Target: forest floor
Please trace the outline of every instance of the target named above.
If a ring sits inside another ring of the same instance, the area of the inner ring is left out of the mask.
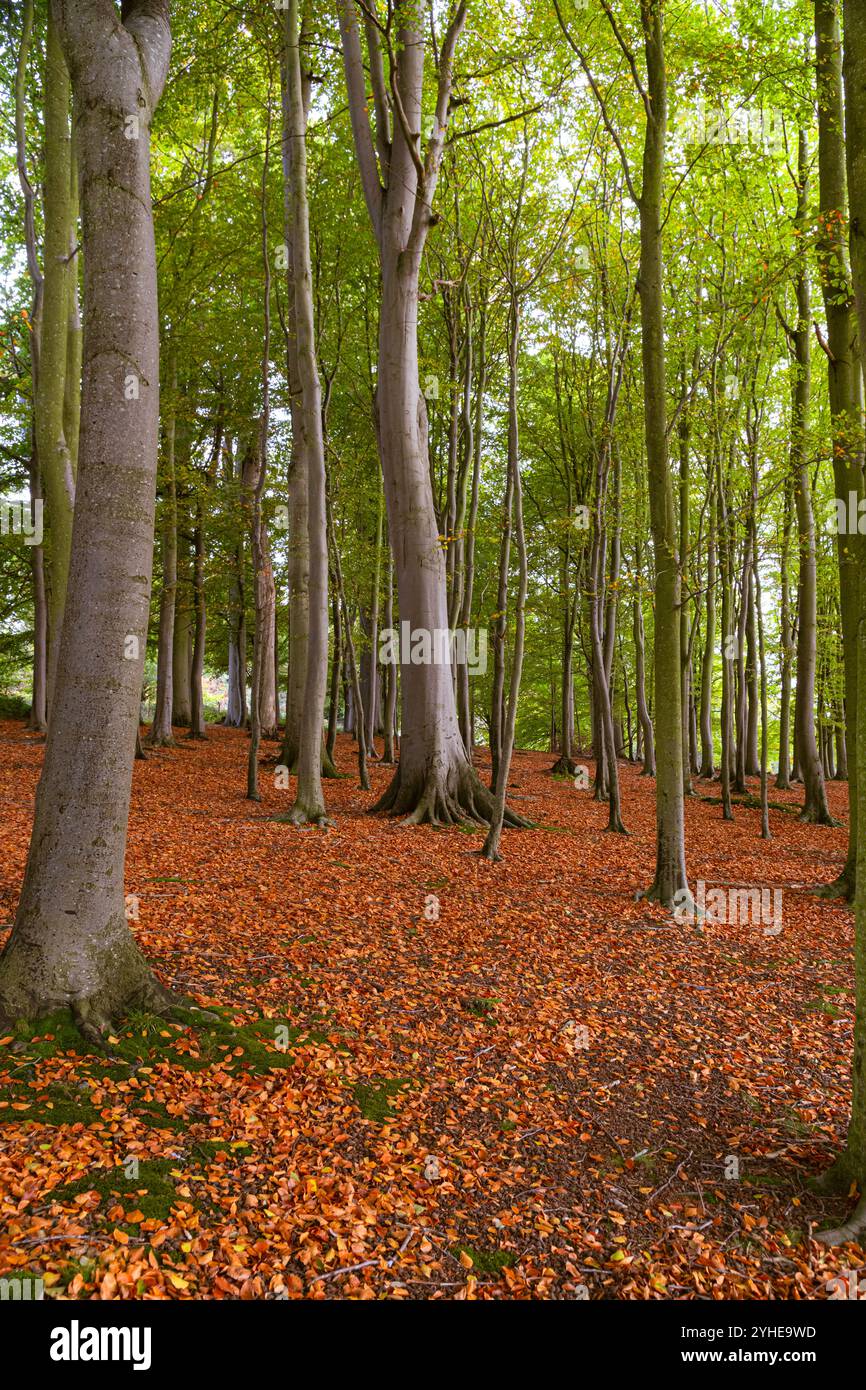
[[[759,839],[759,811],[738,805],[735,824],[722,824],[717,787],[703,782],[687,809],[689,876],[711,883],[783,889],[783,931],[768,937],[760,924],[690,927],[633,898],[651,880],[654,863],[654,783],[621,767],[627,839],[603,833],[607,809],[550,772],[551,754],[515,754],[512,801],[538,828],[505,834],[502,864],[479,859],[480,833],[405,828],[364,814],[391,771],[372,765],[373,794],[359,793],[350,740],[337,746],[343,779],[325,785],[335,828],[300,832],[277,820],[291,801],[263,764],[261,805],[244,800],[246,736],[212,728],[207,744],[185,742],[135,765],[126,890],[138,900],[137,938],[163,980],[203,1004],[219,1006],[218,1021],[195,1029],[139,1015],[109,1040],[107,1056],[88,1051],[62,1018],[0,1038],[0,1276],[36,1274],[50,1296],[181,1298],[825,1298],[835,1272],[864,1263],[857,1246],[827,1252],[810,1234],[848,1209],[812,1196],[805,1181],[828,1165],[846,1131],[852,1034],[852,912],[814,897],[812,887],[837,876],[846,832],[797,823],[798,792],[772,794],[772,844]],[[25,861],[42,746],[17,723],[0,723],[0,944],[12,919]],[[835,815],[846,817],[846,787],[828,788]]]

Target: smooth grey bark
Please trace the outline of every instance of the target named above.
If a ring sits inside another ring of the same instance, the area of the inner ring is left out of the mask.
[[[386,663],[384,672],[385,684],[384,715],[384,740],[382,762],[388,766],[396,762],[395,751],[397,696],[397,666],[395,662]],[[384,626],[389,632],[393,627],[393,590],[394,586],[393,559],[389,540],[387,548]]]
[[[512,506],[519,572],[518,589],[515,601],[515,629],[511,665],[507,711],[501,728],[495,797],[489,828],[481,852],[482,857],[497,862],[501,857],[499,849],[505,813],[508,778],[512,761],[525,643],[525,615],[528,584],[528,561],[525,531],[519,458],[518,381],[521,317],[521,296],[516,280],[517,269],[513,255],[509,268],[510,288],[508,343],[508,430],[507,465],[511,481],[510,513]],[[515,238],[519,229],[514,227]]]
[[[159,340],[155,252],[150,197],[150,122],[166,78],[171,47],[168,0],[126,0],[122,20],[108,0],[53,0],[52,12],[73,84],[80,158],[83,223],[85,332],[79,476],[67,594],[54,700],[26,870],[12,934],[0,960],[0,1017],[31,1019],[68,1005],[85,1034],[100,1037],[131,1007],[166,1009],[173,999],[154,979],[130,932],[125,915],[124,860],[150,601],[159,417]],[[139,116],[139,140],[124,138],[124,112]],[[123,387],[133,362],[139,387],[133,399]]]
[[[336,740],[340,692],[342,680],[342,653],[339,599],[334,595],[331,600],[331,625],[333,637],[329,694],[329,706],[326,745],[326,756],[333,762]]]
[[[716,630],[717,516],[715,481],[711,465],[708,485],[709,491],[709,517],[707,541],[707,582],[704,627],[704,643],[701,670],[700,713],[699,717],[701,750],[699,776],[710,780],[715,774],[715,761],[712,716],[712,701]]]
[[[345,706],[344,730],[348,732],[350,723],[354,725],[357,733],[359,780],[362,791],[371,790],[367,768],[366,726],[358,665],[343,581],[342,569],[330,501],[326,492],[326,505],[332,564],[336,590],[343,622],[346,663],[348,678],[347,696]]]
[[[645,671],[645,641],[641,587],[640,557],[638,551],[637,570],[638,587],[633,600],[633,635],[635,651],[635,682],[637,710],[643,755],[642,776],[655,776],[656,769],[653,726],[647,703]]]
[[[791,736],[790,727],[792,672],[794,653],[791,616],[789,566],[790,542],[793,514],[793,481],[789,476],[785,483],[783,503],[783,519],[780,557],[780,698],[778,770],[775,785],[777,789],[788,790],[791,783]]]
[[[471,622],[474,592],[476,528],[479,504],[482,433],[487,372],[487,311],[485,297],[480,308],[476,356],[477,360],[474,411],[471,442],[472,474],[468,515],[465,528],[465,542],[461,548],[462,561],[460,582],[461,600],[458,617],[458,626],[467,632]],[[460,663],[457,668],[457,711],[459,728],[467,756],[471,759],[474,746],[473,704],[470,695],[468,664]]]
[[[809,275],[804,253],[798,272],[796,283],[797,318],[794,327],[787,330],[792,352],[792,393],[790,467],[794,483],[799,553],[799,575],[797,601],[797,679],[794,717],[800,770],[804,785],[804,806],[799,819],[810,823],[832,825],[816,738],[814,713],[817,634],[817,571],[815,525],[811,482],[806,446],[810,399],[811,375],[810,333],[811,317]],[[798,140],[798,177],[796,225],[804,230],[808,213],[808,147],[805,132],[800,130]]]
[[[37,452],[45,496],[50,562],[48,598],[49,612],[48,693],[49,720],[56,682],[56,672],[67,585],[75,492],[72,446],[66,432],[71,418],[67,411],[66,380],[69,350],[69,316],[77,263],[69,257],[73,243],[72,144],[69,123],[70,81],[59,30],[61,21],[55,5],[50,7],[47,26],[44,95],[44,170],[43,174],[44,278],[39,329],[39,367],[34,390]]]
[[[171,723],[176,726],[188,728],[192,722],[192,696],[191,673],[193,633],[193,616],[191,602],[191,579],[188,567],[188,553],[183,560],[184,573],[182,587],[179,573],[177,577],[172,642],[172,673],[171,684],[172,692]]]
[[[188,738],[202,740],[206,738],[203,684],[207,615],[204,573],[205,563],[204,514],[201,496],[197,494],[195,508],[195,524],[193,532],[193,592],[194,630],[190,680],[191,690],[191,721]]]
[[[24,203],[25,246],[29,273],[33,286],[31,314],[31,377],[34,384],[38,381],[40,361],[39,347],[44,281],[38,258],[35,227],[35,194],[27,169],[26,124],[26,73],[32,44],[33,0],[24,0],[21,31],[15,78],[15,115],[16,165]],[[30,546],[31,581],[33,595],[34,625],[31,705],[27,728],[34,732],[45,733],[47,728],[48,610],[45,576],[45,560],[44,545]],[[34,389],[34,406],[31,419],[31,449],[29,480],[31,503],[42,502],[42,490],[37,450]]]
[[[301,731],[307,675],[307,654],[310,637],[308,478],[309,467],[303,452],[304,437],[302,387],[298,361],[298,339],[295,280],[294,220],[292,210],[293,163],[296,141],[293,134],[286,44],[284,42],[281,64],[281,150],[283,185],[283,217],[286,254],[286,302],[285,323],[286,373],[291,421],[291,447],[288,471],[288,576],[289,604],[286,706],[281,761],[290,770],[296,770],[300,749]],[[302,72],[304,117],[309,103],[309,82]]]
[[[419,385],[418,356],[419,274],[428,231],[435,219],[432,208],[449,117],[455,49],[465,21],[466,0],[459,0],[439,47],[437,88],[430,135],[425,145],[421,136],[426,23],[413,0],[395,0],[392,31],[391,95],[385,89],[379,33],[370,23],[366,25],[377,139],[374,143],[355,0],[340,0],[338,5],[351,125],[365,200],[377,245],[382,278],[377,383],[380,445],[390,537],[394,553],[401,619],[430,640],[448,633],[446,569],[429,470],[426,412]],[[490,822],[493,796],[483,787],[470,762],[458,726],[451,664],[446,660],[402,665],[401,680],[402,709],[400,762],[391,785],[373,809],[403,815],[406,823]]]
[[[308,528],[308,635],[303,710],[301,718],[296,797],[288,817],[294,824],[327,824],[321,774],[323,726],[328,662],[328,550],[325,461],[322,418],[322,395],[316,356],[307,188],[305,81],[301,69],[298,0],[289,0],[286,18],[286,58],[289,134],[292,147],[289,207],[292,246],[297,366],[301,393],[300,407],[292,421],[300,427],[299,451],[306,464]]]
[[[177,500],[175,466],[177,381],[176,359],[173,353],[168,374],[169,380],[168,406],[164,428],[164,447],[165,469],[160,539],[161,543],[162,576],[157,641],[157,678],[154,717],[146,742],[152,746],[168,746],[174,743],[172,723],[174,694],[173,687],[175,610],[178,578],[177,565]]]

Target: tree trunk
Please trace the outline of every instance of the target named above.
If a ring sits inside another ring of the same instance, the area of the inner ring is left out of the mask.
[[[76,262],[70,258],[74,233],[72,222],[72,161],[69,122],[70,83],[59,31],[60,18],[53,5],[49,11],[46,43],[44,113],[45,158],[43,184],[44,246],[44,278],[40,329],[39,368],[35,384],[35,412],[37,453],[45,495],[50,554],[48,688],[49,719],[56,685],[56,671],[66,595],[72,531],[75,488],[70,440],[66,437],[66,379],[69,351],[69,317]]]
[[[165,469],[165,487],[162,506],[161,547],[162,575],[157,644],[157,678],[154,719],[146,741],[151,746],[165,746],[174,744],[172,722],[174,697],[173,686],[173,655],[177,585],[177,502],[175,464],[177,390],[176,357],[172,351],[169,374],[169,394],[164,431]]]
[[[639,278],[642,313],[642,340],[646,449],[648,465],[650,513],[656,569],[654,704],[657,746],[656,804],[657,856],[655,877],[646,895],[668,907],[682,904],[689,890],[686,875],[682,748],[681,678],[679,628],[680,578],[672,481],[667,444],[662,239],[663,188],[665,157],[667,98],[663,32],[663,6],[660,0],[644,0],[642,11],[647,68],[648,100],[642,186],[639,204],[641,256]]]
[[[793,372],[790,465],[794,481],[800,563],[798,589],[797,673],[795,721],[800,770],[804,784],[805,803],[799,819],[810,823],[833,825],[826,799],[825,784],[816,741],[814,711],[817,632],[817,576],[815,528],[810,474],[806,446],[810,398],[810,330],[811,320],[809,278],[805,257],[806,249],[802,244],[802,260],[796,283],[797,320],[793,335]],[[804,228],[807,216],[808,152],[805,132],[800,131],[799,141],[797,225]]]
[[[297,0],[290,0],[286,16],[286,63],[288,98],[289,134],[292,150],[289,196],[298,374],[301,391],[300,409],[295,413],[301,429],[300,451],[307,468],[308,536],[308,633],[303,710],[301,719],[296,796],[288,818],[295,824],[327,822],[321,776],[324,709],[328,662],[328,555],[325,464],[322,417],[322,396],[316,356],[307,190],[306,107],[300,57],[300,24]]]
[[[851,1217],[838,1229],[821,1233],[819,1239],[829,1244],[858,1240],[866,1228],[866,832],[866,777],[856,781],[858,835],[855,889],[855,1002],[851,1113],[845,1149],[819,1184],[826,1190],[847,1194],[854,1182],[859,1188],[859,1202]],[[866,114],[861,97],[866,85],[866,11],[854,0],[843,0],[843,18],[845,38],[844,73],[846,103],[847,175],[851,214],[850,231],[851,269],[859,324],[866,323]],[[858,557],[859,567],[857,641],[857,688],[866,690],[866,587],[861,548]],[[855,712],[857,766],[863,767],[866,756],[866,700],[859,700]]]
[[[839,0],[815,0],[816,61],[818,88],[819,223],[818,260],[827,326],[829,403],[831,412],[832,452],[836,497],[845,499],[862,494],[863,447],[860,431],[862,384],[848,252],[845,239],[847,198]],[[858,822],[856,720],[857,692],[857,625],[859,605],[859,570],[864,545],[859,533],[848,535],[836,528],[845,691],[843,709],[851,727],[840,724],[839,776],[846,775],[849,783],[848,845],[845,865],[839,878],[824,890],[825,894],[854,900]],[[845,750],[843,775],[841,749]]]
[[[80,155],[83,211],[85,335],[79,478],[64,625],[58,657],[55,699],[37,795],[31,846],[13,932],[0,960],[0,1017],[31,1019],[68,1005],[85,1033],[100,1037],[129,1008],[168,1008],[172,998],[154,979],[129,930],[125,915],[124,860],[149,611],[158,439],[159,334],[155,253],[150,199],[149,126],[167,72],[170,48],[167,0],[127,0],[121,22],[112,6],[65,0],[52,8],[73,83]],[[120,112],[136,112],[140,138],[124,139]],[[132,362],[136,365],[137,391],[131,395],[123,389]]]
[[[793,647],[790,604],[789,557],[793,504],[793,481],[788,477],[785,484],[783,508],[783,528],[780,556],[780,687],[779,753],[778,770],[775,785],[777,789],[786,790],[791,786],[791,744],[790,723]]]
[[[401,621],[442,659],[402,663],[401,758],[393,782],[373,809],[402,814],[407,823],[455,823],[467,818],[489,823],[493,808],[492,795],[482,786],[471,765],[458,727],[448,639],[446,571],[430,477],[425,408],[419,385],[418,360],[419,273],[443,151],[451,98],[453,54],[465,20],[466,3],[460,0],[444,35],[438,52],[438,83],[431,132],[424,151],[419,151],[424,64],[426,35],[410,0],[397,0],[394,19],[395,85],[401,96],[395,128],[391,131],[381,75],[382,56],[377,29],[368,22],[378,143],[374,145],[356,7],[352,0],[338,0],[351,123],[365,199],[378,246],[382,279],[377,385],[381,453],[389,529],[394,554]],[[515,824],[520,819],[506,812],[506,819]]]

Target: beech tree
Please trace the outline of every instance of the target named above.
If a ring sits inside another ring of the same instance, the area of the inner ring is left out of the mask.
[[[453,11],[436,57],[438,69],[435,106],[425,142],[422,115],[427,22],[413,0],[393,0],[384,23],[362,5],[373,101],[368,100],[357,5],[351,0],[339,0],[339,16],[352,130],[367,209],[378,248],[382,279],[376,401],[389,530],[394,556],[401,619],[425,635],[431,648],[437,637],[440,652],[449,631],[445,563],[430,483],[425,405],[419,382],[417,329],[420,263],[430,227],[436,222],[433,206],[450,112],[454,55],[467,13],[464,0]],[[489,821],[493,798],[474,772],[460,734],[450,660],[402,664],[401,759],[391,785],[374,809],[402,814],[408,823],[449,823],[466,819]]]
[[[72,80],[81,184],[84,273],[84,330],[80,452],[70,567],[52,713],[26,871],[12,934],[0,961],[0,1015],[8,1019],[34,1017],[68,1005],[85,1035],[103,1035],[118,1015],[135,1006],[166,1009],[173,998],[155,979],[129,931],[125,913],[124,856],[150,597],[159,406],[159,335],[155,252],[150,196],[150,124],[167,76],[171,44],[168,0],[125,0],[119,16],[110,0],[52,0],[52,17]]]

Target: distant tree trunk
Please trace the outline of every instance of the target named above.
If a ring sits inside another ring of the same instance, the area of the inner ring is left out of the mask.
[[[162,578],[157,639],[157,677],[154,719],[146,741],[151,746],[168,746],[174,743],[172,723],[174,695],[173,688],[173,653],[178,572],[177,561],[177,502],[175,468],[177,389],[176,357],[172,350],[168,375],[169,387],[164,429],[164,448],[165,470],[161,533]]]
[[[790,465],[794,480],[800,564],[798,589],[797,676],[795,718],[799,765],[804,784],[805,803],[799,819],[811,823],[832,825],[816,740],[814,715],[817,632],[817,585],[815,528],[810,475],[806,447],[810,397],[810,361],[811,317],[809,278],[804,247],[796,284],[797,320],[792,336],[793,372]],[[805,131],[799,131],[797,226],[804,228],[808,214],[808,149]]]
[[[31,847],[12,934],[0,959],[0,1017],[33,1019],[68,1005],[86,1035],[100,1038],[132,1007],[166,1009],[172,997],[155,981],[130,932],[125,916],[124,863],[132,771],[138,726],[150,596],[158,438],[159,333],[155,255],[149,181],[149,126],[169,68],[170,38],[167,0],[126,0],[121,21],[111,5],[55,0],[52,11],[74,86],[81,166],[85,281],[85,338],[78,501],[54,702],[36,803]],[[124,140],[117,113],[136,112],[140,139]],[[134,362],[139,388],[133,399],[120,388]],[[116,526],[116,507],[106,505],[106,495],[122,505],[125,525]]]
[[[207,616],[204,571],[205,548],[204,541],[204,521],[202,501],[200,495],[196,499],[196,518],[193,540],[194,566],[193,573],[194,633],[191,667],[191,722],[189,738],[202,740],[206,738],[203,683]]]
[[[192,691],[191,680],[193,625],[193,616],[190,601],[189,573],[186,569],[186,557],[184,563],[184,579],[183,590],[178,584],[178,597],[175,603],[172,651],[172,712],[171,721],[174,726],[189,728],[192,722]]]
[[[775,784],[777,789],[788,790],[791,783],[791,744],[790,723],[792,676],[793,644],[791,624],[789,567],[789,556],[793,506],[793,480],[789,477],[785,482],[783,509],[783,528],[780,552],[780,704],[778,771]]]
[[[691,490],[690,467],[690,420],[688,408],[683,408],[678,429],[679,453],[679,559],[681,575],[681,599],[679,611],[681,684],[683,791],[685,797],[695,795],[692,783],[689,732],[692,675],[689,642],[689,618],[688,573],[691,546],[690,525],[690,504]],[[681,375],[683,392],[687,391],[687,372],[685,358],[683,358]]]
[[[733,820],[731,793],[731,778],[733,758],[733,733],[734,669],[736,638],[731,630],[732,616],[732,525],[728,509],[726,486],[727,479],[723,480],[720,456],[718,466],[718,489],[720,538],[719,545],[722,595],[721,614],[722,642],[722,677],[720,779],[723,820]]]
[[[384,742],[382,761],[386,765],[395,763],[395,735],[397,700],[397,666],[395,661],[385,665]],[[386,589],[384,623],[386,630],[391,631],[393,627],[393,558],[389,542],[387,552]]]
[[[633,599],[633,634],[635,649],[635,682],[637,709],[643,755],[642,776],[656,776],[653,727],[647,704],[645,676],[645,644],[641,594],[639,588]]]
[[[515,533],[519,570],[518,591],[515,604],[515,628],[507,712],[501,731],[499,747],[498,778],[495,788],[495,799],[489,828],[481,853],[484,858],[495,862],[501,858],[499,849],[505,812],[508,778],[513,754],[517,711],[522,674],[525,634],[525,612],[528,583],[528,564],[519,462],[518,401],[518,371],[521,321],[521,305],[514,277],[516,267],[512,265],[508,342],[508,469],[511,476]]]
[[[30,546],[30,555],[34,618],[33,655],[31,705],[27,726],[30,731],[44,734],[47,730],[48,613],[45,582],[44,550],[42,544]],[[31,499],[36,502],[41,500],[41,486],[38,473],[38,463],[34,456],[31,462],[30,487]]]
[[[333,760],[336,740],[342,672],[342,654],[339,600],[335,595],[331,601],[331,625],[333,633],[333,640],[329,697],[329,705],[326,750],[329,759]]]
[[[342,568],[330,506],[326,496],[326,504],[333,570],[337,594],[343,621],[347,673],[349,678],[345,710],[344,728],[349,722],[350,712],[357,735],[359,779],[361,789],[367,791],[371,790],[367,766],[366,743],[366,727],[358,666],[343,582]]]
[[[705,614],[705,628],[701,675],[700,708],[700,728],[701,752],[699,776],[711,780],[715,772],[712,714],[713,679],[715,660],[716,623],[717,506],[715,482],[712,473],[708,485],[710,493],[707,556],[707,584]]]
[[[43,500],[36,439],[35,400],[37,395],[40,360],[40,341],[44,280],[38,261],[35,226],[36,196],[27,171],[26,120],[26,80],[32,42],[33,0],[24,0],[15,82],[15,113],[16,159],[19,181],[24,200],[24,231],[28,270],[33,286],[31,317],[32,332],[30,345],[32,393],[29,478],[30,494],[34,514],[30,519],[36,524],[35,511]],[[33,658],[31,704],[27,728],[38,733],[45,733],[47,728],[48,610],[45,577],[45,551],[42,542],[29,547],[34,616]]]

